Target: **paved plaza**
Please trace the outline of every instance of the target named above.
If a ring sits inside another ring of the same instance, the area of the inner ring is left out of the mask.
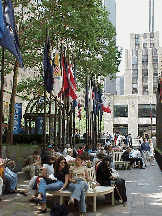
[[[84,216],[144,216],[148,215],[157,216],[162,216],[162,173],[159,168],[155,160],[154,161],[154,166],[148,166],[145,170],[141,169],[127,170],[118,170],[120,177],[126,179],[126,184],[128,201],[125,207],[121,204],[119,205],[111,206],[111,204],[106,204],[103,197],[97,197],[97,212],[95,213],[92,212],[91,208],[87,208],[87,213],[84,214]],[[40,207],[34,203],[29,202],[29,198],[24,196],[20,194],[10,194],[8,195],[3,195],[0,204],[0,216],[27,216],[38,215],[37,212]],[[18,189],[22,189],[27,185],[29,181],[19,178]],[[70,207],[70,216],[77,216],[77,206],[73,206],[75,207]],[[51,207],[52,201],[50,197],[46,206]],[[50,208],[47,213],[39,215],[50,215]]]

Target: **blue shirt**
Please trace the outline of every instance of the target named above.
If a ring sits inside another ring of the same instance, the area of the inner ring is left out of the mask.
[[[146,151],[150,151],[150,148],[149,143],[145,142],[147,143],[142,143],[141,148],[141,150]]]

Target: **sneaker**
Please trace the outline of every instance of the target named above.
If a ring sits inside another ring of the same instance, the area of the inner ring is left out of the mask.
[[[153,167],[153,164],[152,165]]]
[[[147,167],[147,165],[144,166]]]
[[[114,203],[115,204],[120,205],[118,204],[122,204],[122,201],[120,200],[115,200]]]
[[[145,169],[145,167],[141,167],[140,169]]]

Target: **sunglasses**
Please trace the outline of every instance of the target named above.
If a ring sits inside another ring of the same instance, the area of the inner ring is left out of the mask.
[[[61,164],[65,164],[65,162],[60,162]]]

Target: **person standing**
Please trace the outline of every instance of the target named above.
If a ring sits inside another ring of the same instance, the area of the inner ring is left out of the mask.
[[[152,142],[150,138],[149,140],[150,152],[149,154],[150,158],[150,165],[154,166],[153,165],[153,161],[154,151],[154,147]]]
[[[145,138],[144,141],[141,146],[141,150],[143,155],[145,167],[147,167],[147,164],[146,164],[149,159],[149,156],[150,148],[149,144]]]

